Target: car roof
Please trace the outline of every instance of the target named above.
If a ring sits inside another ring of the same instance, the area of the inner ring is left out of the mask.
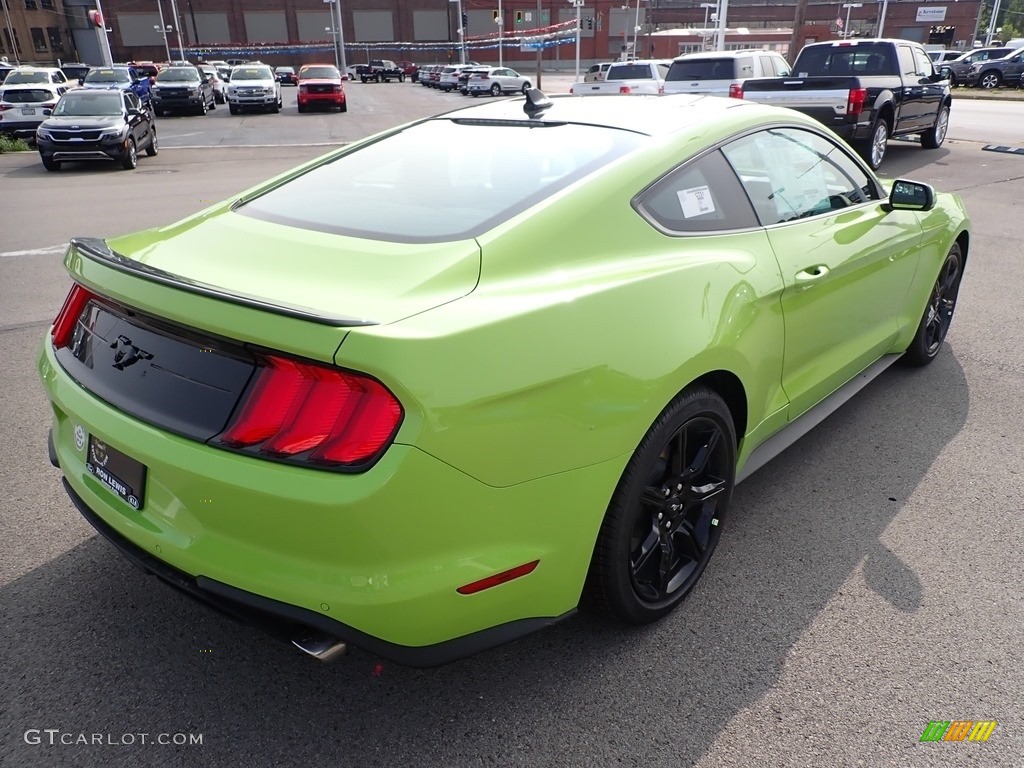
[[[674,61],[684,60],[688,61],[695,60],[709,59],[736,58],[756,53],[763,54],[770,54],[776,52],[760,49],[741,49],[742,50],[696,52],[684,54],[676,57]]]
[[[817,122],[799,113],[749,101],[702,95],[681,94],[660,96],[612,95],[583,97],[566,94],[548,95],[552,105],[533,119],[524,112],[525,99],[521,97],[485,103],[455,110],[428,119],[454,119],[508,121],[534,120],[542,122],[586,124],[620,129],[653,136],[666,135],[683,131],[695,131],[697,136],[720,121],[726,122],[741,114],[752,118],[759,114],[776,117],[783,121],[818,126]]]

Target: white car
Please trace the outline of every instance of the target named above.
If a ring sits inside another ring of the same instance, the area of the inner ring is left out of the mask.
[[[18,138],[33,139],[37,128],[48,117],[48,111],[53,109],[63,93],[70,89],[70,84],[58,85],[49,83],[10,85],[6,83],[0,84],[0,133]]]
[[[743,50],[689,53],[676,58],[672,63],[664,84],[664,94],[684,93],[723,96],[735,95],[742,92],[742,84],[745,79],[787,77],[791,74],[790,64],[779,54],[770,50]]]
[[[471,74],[467,82],[467,90],[470,95],[475,97],[485,93],[495,96],[520,92],[524,93],[532,87],[531,82],[524,76],[511,69],[502,67],[490,67],[485,70]]]
[[[636,94],[657,95],[662,93],[666,75],[671,64],[671,60],[632,60],[621,62],[613,62],[609,67],[602,81],[594,82],[572,83],[569,93],[582,96],[616,94]]]
[[[234,68],[227,86],[226,95],[230,113],[234,115],[247,108],[254,108],[279,113],[283,105],[282,101],[281,86],[270,67],[263,64],[246,64]]]
[[[612,62],[605,62],[601,63],[596,63],[590,66],[584,76],[583,81],[587,83],[594,82],[602,82],[605,78],[608,68],[611,66]]]
[[[3,82],[5,86],[28,84],[51,84],[72,87],[63,71],[58,68],[44,67],[22,66],[11,71]]]
[[[216,104],[223,104],[226,100],[226,92],[227,84],[221,75],[216,65],[212,63],[196,65],[200,72],[210,78],[213,89]]]

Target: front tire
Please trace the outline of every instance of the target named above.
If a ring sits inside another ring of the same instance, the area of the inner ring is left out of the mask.
[[[926,365],[934,360],[940,350],[948,331],[954,312],[963,271],[964,262],[960,246],[954,243],[944,261],[930,295],[916,334],[902,359],[905,364],[918,367]]]
[[[235,115],[239,114],[239,109],[240,108],[235,105],[231,104],[229,106],[229,112],[231,115]]]
[[[921,144],[924,149],[936,149],[941,147],[943,143],[948,129],[949,111],[949,107],[943,105],[938,112],[934,126],[921,134]]]
[[[60,171],[62,165],[60,161],[56,161],[51,158],[41,155],[41,159],[44,167],[47,171],[52,172]]]
[[[133,170],[137,167],[138,161],[137,148],[134,138],[130,138],[121,162],[122,168],[126,170]]]
[[[980,76],[978,83],[979,87],[986,90],[991,90],[1001,85],[1002,79],[999,73],[995,71],[987,71]]]
[[[877,171],[881,166],[886,154],[889,135],[888,123],[882,118],[878,118],[873,126],[869,140],[861,148],[863,156],[873,171]]]
[[[690,593],[704,571],[717,544],[735,480],[736,440],[732,417],[723,399],[706,387],[693,387],[680,394],[662,413],[637,448],[622,474],[599,533],[587,579],[588,602],[628,624],[646,624],[667,615]]]

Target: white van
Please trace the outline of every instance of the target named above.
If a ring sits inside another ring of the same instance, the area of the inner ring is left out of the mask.
[[[748,49],[750,50],[689,53],[676,58],[669,69],[664,86],[664,94],[683,93],[728,96],[733,85],[740,87],[745,79],[760,78],[788,77],[792,73],[789,64],[779,53],[765,50]]]

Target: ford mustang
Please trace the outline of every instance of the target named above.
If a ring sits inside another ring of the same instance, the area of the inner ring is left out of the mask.
[[[50,453],[73,503],[96,529],[142,569],[222,612],[262,627],[320,659],[332,658],[349,644],[406,665],[433,666],[477,652],[572,615],[582,602],[624,623],[641,624],[664,618],[694,589],[727,525],[732,489],[896,361],[922,367],[941,353],[970,247],[969,221],[959,197],[904,178],[884,185],[836,135],[799,113],[743,101],[699,96],[548,97],[533,88],[523,95],[416,121],[345,147],[171,226],[110,239],[75,238],[64,259],[74,284],[43,343],[37,365],[53,410]]]

